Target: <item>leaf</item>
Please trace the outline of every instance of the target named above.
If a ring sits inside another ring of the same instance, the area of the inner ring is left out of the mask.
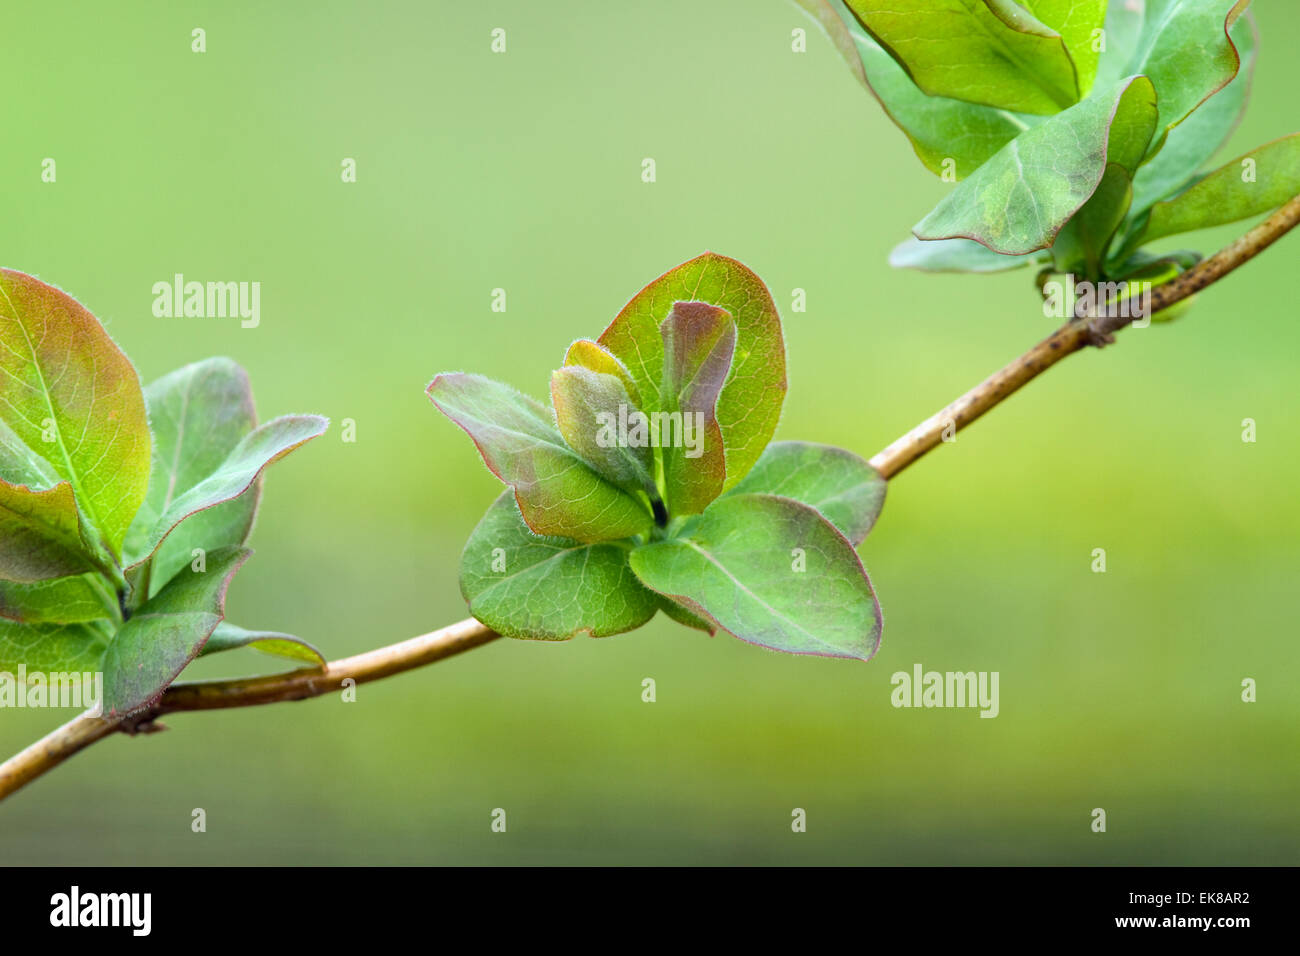
[[[558,428],[568,446],[602,477],[626,491],[657,494],[654,477],[655,468],[654,453],[647,434],[643,443],[636,442],[632,430],[641,412],[633,402],[621,379],[615,375],[596,372],[577,366],[567,366],[552,373],[551,390]],[[622,441],[621,428],[629,429],[626,442]]]
[[[631,374],[641,395],[641,409],[648,414],[661,410],[664,355],[659,327],[677,301],[700,301],[726,310],[736,323],[736,347],[731,369],[716,405],[728,471],[726,484],[734,484],[754,465],[775,430],[786,390],[785,354],[778,312],[766,287],[756,275],[738,261],[708,252],[675,268],[650,283],[628,303],[600,337],[598,342],[621,360]]]
[[[1155,131],[1156,103],[1148,82],[1141,80],[1134,82],[1123,96],[1112,120],[1108,134],[1105,169],[1096,189],[1064,226],[1053,243],[1053,256],[1058,271],[1080,274],[1093,280],[1102,279],[1107,253],[1129,210],[1133,195],[1133,181]]]
[[[227,358],[213,358],[185,366],[146,386],[144,392],[154,438],[152,471],[146,500],[128,532],[124,549],[137,563],[152,550],[151,533],[175,498],[216,471],[241,440],[258,425],[250,386],[245,370]],[[206,552],[245,543],[252,527],[260,497],[260,480],[245,493],[231,501],[188,517],[169,534],[152,558],[152,593],[156,593],[177,571],[191,562],[193,549],[200,548]]]
[[[1128,172],[1120,164],[1112,163],[1107,165],[1104,175],[1093,195],[1070,220],[1058,235],[1052,247],[1056,272],[1073,274],[1093,280],[1102,279],[1104,263],[1112,241],[1123,222],[1132,200],[1132,181]]]
[[[565,356],[564,365],[582,367],[594,372],[616,376],[622,383],[634,405],[640,408],[641,400],[635,383],[627,369],[619,359],[601,345],[590,340],[581,339],[572,343]]]
[[[65,481],[48,490],[34,490],[0,481],[0,579],[24,582],[33,582],[85,572],[93,568],[80,537],[78,515],[71,485]]]
[[[560,535],[588,542],[616,539],[648,533],[653,523],[647,507],[630,494],[605,480],[566,445],[547,408],[510,388],[475,374],[443,373],[435,377],[427,391],[435,406],[470,435],[489,469],[513,489],[527,525],[537,534]]]
[[[664,595],[655,594],[659,601],[659,607],[667,617],[676,622],[692,628],[703,631],[711,636],[715,635],[718,629],[717,625],[707,618],[696,615],[683,605]]]
[[[1106,25],[1108,38],[1123,30],[1137,30],[1137,40],[1128,62],[1119,75],[1142,74],[1150,78],[1158,94],[1158,114],[1157,131],[1148,148],[1148,155],[1155,155],[1164,144],[1166,133],[1182,122],[1204,101],[1226,85],[1237,75],[1241,61],[1230,35],[1231,29],[1251,0],[1146,0],[1140,11],[1141,23],[1136,25],[1130,12],[1127,22]],[[1120,0],[1112,0],[1111,13]]]
[[[140,534],[136,550],[129,555],[130,563],[136,565],[152,556],[166,537],[190,516],[237,498],[252,488],[265,468],[307,442],[323,434],[328,427],[328,420],[316,415],[291,415],[278,418],[261,426],[245,436],[215,469],[192,485],[181,481],[182,473],[187,480],[197,474],[181,463],[186,453],[184,439],[175,446],[180,456],[167,471],[167,479],[157,494],[158,515],[147,529]],[[189,563],[187,553],[179,563]]]
[[[269,655],[306,663],[313,666],[325,666],[326,660],[322,653],[310,643],[295,636],[279,632],[265,631],[250,631],[222,620],[217,626],[199,652],[199,657],[243,647],[248,647]]]
[[[73,623],[93,621],[109,616],[108,602],[115,599],[105,589],[98,574],[84,574],[34,583],[21,583],[0,580],[0,617],[27,623]]]
[[[645,585],[679,602],[744,641],[787,652],[869,660],[878,648],[881,634],[881,612],[869,580],[851,543],[813,508],[791,499],[761,493],[724,496],[711,504],[691,530],[690,536],[647,544],[632,551],[631,568]]]
[[[776,495],[793,499],[815,509],[855,546],[861,544],[875,523],[884,505],[887,483],[867,461],[848,451],[833,446],[799,441],[784,441],[770,444],[755,467],[728,495],[757,494]]]
[[[1133,73],[1127,67],[1135,57],[1142,31],[1145,15],[1144,10],[1145,0],[1136,3],[1131,0],[1108,0],[1104,26],[1105,48],[1099,54],[1095,89],[1107,89]]]
[[[846,0],[866,29],[905,67],[916,85],[928,95],[948,97],[998,108],[1038,114],[1052,114],[1077,102],[1081,95],[1077,74],[1062,37],[1011,0]]]
[[[1115,280],[1148,280],[1159,285],[1202,261],[1201,253],[1189,250],[1177,250],[1156,255],[1143,251],[1137,252],[1110,268]]]
[[[736,325],[727,311],[701,302],[677,302],[659,329],[664,343],[664,377],[660,403],[670,425],[658,427],[668,511],[673,517],[699,513],[722,492],[727,476],[728,467],[716,410],[718,399],[732,363],[736,344]],[[673,433],[672,421],[680,422]]]
[[[66,294],[23,273],[0,268],[0,410],[0,419],[7,428],[5,463],[0,463],[0,477],[9,475],[10,457],[18,448],[69,483],[87,527],[82,539],[97,550],[119,557],[125,533],[145,497],[149,476],[151,440],[139,380],[133,367],[92,314]]]
[[[39,672],[45,674],[99,672],[105,649],[109,641],[109,633],[106,628],[90,623],[20,623],[0,618],[0,670],[15,676],[21,667],[30,673]]]
[[[460,578],[462,592],[474,617],[500,634],[510,637],[543,640],[566,640],[580,633],[601,637],[631,630],[649,621],[658,606],[657,596],[646,590],[628,568],[628,547],[621,543],[586,544],[569,538],[536,536],[530,531],[509,491],[496,499],[472,534],[462,556]]]
[[[1187,185],[1228,138],[1240,119],[1248,100],[1255,65],[1257,41],[1252,17],[1248,13],[1238,19],[1229,32],[1243,62],[1236,76],[1224,89],[1215,93],[1185,120],[1168,133],[1163,148],[1139,170],[1134,180],[1133,216],[1139,215],[1157,202]]]
[[[61,478],[48,461],[25,443],[5,422],[4,417],[0,415],[0,480],[38,490],[51,488],[60,482]],[[43,430],[42,441],[47,437],[52,439],[45,445],[52,446],[53,430]]]
[[[1019,0],[1020,4],[1042,23],[1060,34],[1076,72],[1080,97],[1088,95],[1093,86],[1098,70],[1099,50],[1095,49],[1096,35],[1106,21],[1107,0]]]
[[[896,268],[910,268],[933,273],[950,272],[990,273],[1017,269],[1035,262],[1035,256],[1010,256],[997,253],[977,242],[962,238],[923,241],[911,236],[893,249],[889,257],[889,264]]]
[[[1146,243],[1171,235],[1222,225],[1274,210],[1300,192],[1300,133],[1295,133],[1269,143],[1233,160],[1209,174],[1178,196],[1153,206],[1144,227],[1136,230],[1136,241]],[[1247,160],[1253,161],[1254,180],[1248,182],[1245,177]]]
[[[226,592],[232,578],[251,552],[241,548],[229,548],[207,555],[206,572],[181,572],[139,609],[121,626],[104,654],[104,713],[109,716],[128,714],[143,708],[159,698],[163,691],[198,653],[223,618]]]
[[[841,0],[795,0],[820,23],[857,78],[880,103],[889,118],[907,136],[918,157],[932,173],[963,179],[1023,132],[1040,121],[1038,117],[982,106],[950,98],[930,96],[917,87],[905,70],[865,30]]]
[[[1155,95],[1150,81],[1141,76],[1122,81],[1118,88],[1087,99],[1036,126],[1011,143],[947,195],[913,230],[918,239],[928,240],[964,237],[978,241],[997,252],[1014,255],[1031,253],[1050,246],[1065,223],[1095,192],[1108,162],[1130,162],[1131,143],[1149,134],[1155,119]]]

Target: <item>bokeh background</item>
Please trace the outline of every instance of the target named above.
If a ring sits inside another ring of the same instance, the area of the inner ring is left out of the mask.
[[[800,10],[786,0],[663,0],[652,5],[516,2],[22,4],[6,12],[3,263],[63,286],[99,315],[148,380],[197,358],[225,353],[249,368],[262,415],[315,410],[336,420],[331,433],[271,470],[253,558],[232,588],[228,616],[242,625],[294,631],[338,657],[428,631],[466,615],[456,584],[459,548],[499,488],[461,432],[434,411],[421,389],[438,370],[475,369],[540,396],[571,339],[596,334],[647,280],[708,248],[742,259],[768,281],[785,319],[791,384],[778,436],[836,443],[868,456],[1048,332],[1027,273],[968,277],[890,271],[885,255],[944,192]],[[1300,238],[1292,237],[1217,288],[1175,325],[1124,333],[1118,346],[1072,358],[899,477],[863,554],[886,611],[884,647],[871,664],[781,656],[657,620],[635,634],[549,646],[504,640],[412,674],[361,687],[358,697],[168,719],[169,733],[99,744],[0,805],[0,863],[421,863],[1282,864],[1300,860],[1300,649],[1296,631],[1300,336],[1294,285]],[[1285,2],[1255,3],[1263,41],[1253,104],[1220,160],[1295,130],[1300,23]],[[927,669],[1000,671],[1001,715],[891,708],[889,675],[919,662]],[[179,272],[190,278],[262,282],[262,326],[151,316],[152,284]],[[0,749],[13,753],[69,714],[0,712]],[[241,651],[202,662],[189,674],[225,677],[277,668],[275,660]],[[1240,231],[1232,227],[1192,238],[1208,252]],[[507,29],[507,54],[489,52],[492,28]],[[357,159],[358,183],[340,182],[342,158]],[[57,159],[57,184],[40,182],[42,158]],[[508,833],[489,832],[495,807],[508,810]],[[791,52],[792,29],[809,29],[807,53]],[[1092,808],[1108,811],[1108,833],[1090,831]],[[807,809],[808,832],[791,833],[792,808]],[[1258,680],[1258,703],[1239,700],[1245,677]],[[207,810],[207,834],[190,832],[193,808]],[[207,53],[191,53],[192,28],[207,30]],[[340,441],[340,419],[357,421],[356,444]],[[807,312],[790,312],[792,289],[807,289]],[[658,702],[641,702],[642,678],[657,680]],[[642,158],[657,160],[657,183],[641,182]],[[1258,422],[1258,442],[1242,443],[1242,419]],[[507,289],[508,312],[489,309],[496,287]],[[1108,553],[1106,574],[1089,570],[1096,547]]]

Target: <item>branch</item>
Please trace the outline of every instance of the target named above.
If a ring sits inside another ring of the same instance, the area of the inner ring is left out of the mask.
[[[1090,344],[1102,345],[1136,318],[1131,309],[1123,308],[1127,300],[1109,302],[1102,316],[1089,319],[1075,319],[875,455],[869,462],[888,480],[942,442],[945,430],[965,427],[1059,361]],[[1172,280],[1152,289],[1149,312],[1153,315],[1205,289],[1255,257],[1300,223],[1300,196],[1296,197],[1230,245]]]
[[[168,713],[222,709],[307,699],[340,690],[348,678],[360,685],[435,662],[493,641],[500,636],[474,619],[467,619],[431,633],[315,668],[268,676],[234,680],[174,684],[165,691],[160,700],[142,713],[122,719],[105,719],[82,714],[0,765],[0,800],[88,746],[117,731],[133,734],[165,729],[154,721]]]
[[[105,719],[81,715],[0,765],[0,800],[86,747],[118,731],[132,734],[162,729],[156,719],[169,713],[223,709],[306,699],[338,691],[348,678],[359,684],[411,670],[491,642],[500,636],[474,619],[467,619],[429,634],[330,663],[321,668],[246,679],[175,684],[168,688],[157,703],[142,713],[123,719]],[[1100,317],[1073,320],[874,456],[869,462],[888,480],[942,442],[945,429],[965,427],[1062,359],[1090,344],[1102,345],[1134,319],[1112,301]],[[1151,314],[1162,311],[1211,285],[1263,251],[1300,223],[1300,199],[1298,195],[1259,225],[1209,259],[1152,291]]]

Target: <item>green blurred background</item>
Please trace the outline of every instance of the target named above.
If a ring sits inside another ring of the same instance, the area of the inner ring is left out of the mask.
[[[7,147],[0,154],[5,207],[0,262],[61,285],[99,315],[148,380],[200,357],[225,353],[250,369],[262,416],[312,410],[334,418],[332,433],[272,469],[251,561],[230,593],[232,621],[299,633],[338,657],[428,631],[466,615],[456,584],[459,548],[499,488],[463,434],[433,410],[421,390],[437,370],[475,369],[540,396],[571,339],[596,334],[647,280],[708,248],[742,259],[770,284],[785,321],[791,385],[778,435],[839,444],[868,456],[1048,332],[1026,273],[965,278],[890,271],[885,255],[944,191],[798,8],[786,0],[668,0],[650,5],[519,3],[28,4],[6,11]],[[0,805],[0,863],[401,863],[1282,864],[1300,859],[1300,652],[1295,634],[1299,335],[1293,285],[1300,238],[1293,237],[1202,298],[1180,323],[1123,333],[1119,346],[1073,358],[898,478],[863,554],[886,611],[884,647],[871,664],[782,656],[657,620],[635,634],[549,646],[504,640],[414,673],[359,688],[359,697],[168,719],[169,733],[103,742]],[[1256,2],[1262,45],[1253,106],[1220,161],[1295,129],[1300,24],[1286,3]],[[927,669],[1000,671],[1001,715],[891,708],[889,676],[920,662]],[[152,317],[152,284],[179,272],[190,278],[262,282],[262,324]],[[13,753],[69,714],[0,712],[0,750]],[[227,676],[277,668],[272,659],[241,651],[202,662],[186,675]],[[1194,238],[1208,252],[1241,231],[1233,227]],[[491,28],[507,29],[507,54],[489,52]],[[358,183],[340,182],[342,158],[357,159]],[[1108,833],[1090,832],[1092,808],[1107,809]],[[508,833],[489,832],[495,807],[508,810]],[[808,53],[791,52],[792,29],[808,29]],[[42,158],[56,158],[57,184],[40,182]],[[1258,680],[1258,703],[1240,702],[1244,677]],[[207,30],[207,53],[191,53],[191,28]],[[792,808],[807,809],[808,832],[791,833]],[[207,810],[207,834],[190,832],[194,807]],[[807,289],[807,312],[790,312],[792,289]],[[1089,571],[1096,547],[1107,549],[1108,573]],[[658,182],[641,182],[642,158],[656,159]],[[357,421],[357,443],[341,442],[341,419]],[[640,701],[644,677],[657,680],[657,703]],[[1240,440],[1245,417],[1258,422],[1257,444]],[[508,312],[489,309],[496,287],[507,289]]]

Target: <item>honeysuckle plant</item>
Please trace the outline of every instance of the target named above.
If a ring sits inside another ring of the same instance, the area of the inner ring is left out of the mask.
[[[868,660],[879,646],[882,613],[857,551],[884,503],[885,481],[864,459],[842,449],[805,442],[771,442],[786,392],[784,343],[777,308],[762,281],[736,260],[707,253],[660,276],[634,297],[597,339],[572,343],[550,379],[551,408],[511,388],[474,374],[442,372],[427,389],[435,405],[470,435],[489,469],[508,486],[474,530],[461,558],[461,588],[473,616],[503,636],[561,641],[580,633],[601,637],[636,629],[659,612],[710,634],[723,630],[745,641],[779,651]]]
[[[267,465],[326,431],[327,420],[315,415],[287,415],[258,426],[247,375],[232,360],[216,358],[185,366],[142,389],[135,368],[92,314],[67,294],[27,274],[0,269],[0,583],[0,671],[44,682],[48,674],[102,675],[102,711],[109,716],[131,715],[153,703],[196,655],[246,646],[318,666],[323,660],[310,644],[288,635],[243,629],[224,621],[225,593],[232,578],[252,552],[246,546],[260,500],[260,475]]]
[[[890,255],[893,265],[930,271],[991,272],[1037,266],[1040,284],[1055,273],[1090,282],[1168,282],[1200,261],[1200,253],[1187,250],[1151,250],[1149,244],[1198,229],[1227,224],[1273,210],[1300,191],[1300,134],[1290,134],[1207,171],[1206,164],[1234,129],[1247,105],[1258,39],[1244,0],[867,0],[797,0],[820,21],[860,82],[872,92],[928,169],[956,185]],[[1080,315],[1099,306],[1094,294],[1065,304]],[[1174,318],[1172,310],[1153,318]]]
[[[628,632],[661,612],[684,625],[797,654],[869,659],[880,643],[881,608],[856,552],[881,510],[887,481],[1065,357],[1108,341],[1135,319],[1130,283],[1150,284],[1142,310],[1164,319],[1300,225],[1300,137],[1289,135],[1215,168],[1209,162],[1246,107],[1257,40],[1243,0],[800,0],[925,163],[953,187],[891,255],[892,264],[932,271],[991,272],[1032,266],[1045,296],[1061,275],[1095,287],[1092,297],[1067,293],[1057,330],[865,461],[848,451],[804,442],[771,442],[787,388],[778,311],[762,282],[738,261],[709,253],[667,272],[632,299],[598,338],[573,342],[550,379],[550,406],[475,374],[443,373],[427,389],[435,404],[472,437],[488,467],[508,486],[472,532],[461,561],[461,588],[473,617],[408,640],[330,663],[289,635],[239,630],[223,622],[223,589],[244,559],[263,466],[325,430],[323,418],[291,415],[257,429],[244,373],[225,359],[191,365],[141,390],[134,370],[91,315],[63,293],[20,273],[0,272],[0,668],[103,669],[108,719],[89,714],[70,722],[0,765],[0,798],[117,730],[135,731],[170,713],[298,700],[423,666],[504,637],[551,641]],[[247,644],[300,661],[298,671],[223,681],[170,683],[195,654]],[[1163,248],[1170,237],[1270,213],[1214,256]]]

